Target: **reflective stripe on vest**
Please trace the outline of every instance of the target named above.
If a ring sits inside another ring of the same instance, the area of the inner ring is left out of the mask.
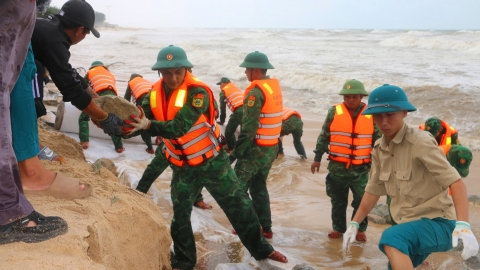
[[[451,145],[452,143],[452,136],[457,133],[456,129],[451,126],[447,123],[445,121],[441,120],[442,127],[445,132],[446,133],[441,134],[441,138],[439,144],[439,146],[444,145]],[[423,124],[418,127],[422,130],[425,130],[425,124]]]
[[[108,71],[105,67],[101,66],[98,66],[91,69],[87,72],[87,77],[90,85],[93,90],[97,93],[101,91],[107,90],[111,90],[115,92],[116,95],[118,95],[117,89],[116,88],[116,84],[114,75]]]
[[[133,96],[137,99],[150,91],[152,87],[152,83],[149,81],[143,78],[138,76],[128,82],[128,85],[131,91]]]
[[[281,88],[277,79],[267,79],[263,80],[254,80],[246,90],[244,95],[246,98],[250,90],[256,87],[262,91],[265,100],[260,112],[260,123],[255,138],[256,144],[260,146],[272,146],[278,144],[278,139],[280,136],[283,112],[283,104]]]
[[[283,111],[283,115],[282,120],[283,122],[290,118],[291,116],[295,115],[299,118],[301,119],[301,115],[297,112],[289,108],[284,108]]]
[[[226,104],[231,111],[234,112],[236,108],[243,106],[243,100],[244,96],[242,91],[236,87],[233,83],[229,83],[223,87],[222,92],[223,92],[225,96],[225,100]]]
[[[153,86],[150,96],[150,105],[155,119],[161,121],[168,121],[173,120],[182,107],[184,106],[187,98],[189,89],[193,87],[201,87],[207,92],[209,100],[208,113],[203,113],[190,129],[184,135],[179,138],[173,139],[162,138],[165,143],[166,149],[166,157],[171,163],[179,167],[183,167],[187,164],[190,166],[197,166],[202,164],[207,160],[218,155],[220,148],[218,140],[220,136],[220,131],[214,119],[214,99],[213,94],[208,86],[196,78],[189,72],[187,72],[184,81],[180,87],[172,91],[171,95],[167,99],[163,85],[163,79],[156,82]]]
[[[338,162],[345,163],[347,168],[351,165],[349,164],[358,165],[370,163],[374,129],[373,120],[370,115],[360,115],[367,106],[362,102],[362,108],[359,113],[355,122],[354,122],[344,103],[335,106],[335,114],[330,127],[330,146],[329,159]]]

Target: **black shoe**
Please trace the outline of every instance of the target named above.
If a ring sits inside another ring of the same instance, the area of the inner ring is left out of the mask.
[[[68,229],[66,221],[59,217],[51,216],[53,217],[46,217],[35,211],[33,211],[30,215],[8,224],[4,225],[0,225],[0,245],[22,241],[28,243],[32,243],[44,241],[66,233]],[[30,221],[34,221],[37,225],[32,227],[26,227]]]

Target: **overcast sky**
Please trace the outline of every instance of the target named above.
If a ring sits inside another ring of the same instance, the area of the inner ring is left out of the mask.
[[[344,29],[425,29],[480,30],[480,0],[293,0],[289,1],[281,0],[138,0],[88,0],[94,9],[105,14],[108,22],[126,27],[135,27],[154,28],[165,27],[228,28],[299,28]],[[61,7],[66,0],[52,0],[51,6]]]

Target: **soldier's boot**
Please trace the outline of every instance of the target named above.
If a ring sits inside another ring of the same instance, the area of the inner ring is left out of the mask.
[[[200,200],[194,203],[195,208],[196,207],[204,210],[209,210],[213,208],[212,206],[205,202],[203,201],[205,200]]]
[[[343,234],[343,233],[333,230],[329,232],[328,235],[329,238],[336,239],[344,235]]]

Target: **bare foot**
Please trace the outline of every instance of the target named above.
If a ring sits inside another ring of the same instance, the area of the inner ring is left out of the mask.
[[[81,145],[83,149],[88,149],[89,146],[89,142],[80,142]]]
[[[209,210],[213,208],[212,206],[207,203],[206,203],[202,200],[196,202],[195,201],[194,206],[200,208],[204,210]]]
[[[148,149],[148,147],[145,151],[150,154],[154,154],[154,150],[152,149]]]
[[[51,186],[56,176],[56,172],[48,171],[43,165],[38,158],[38,155],[31,158],[18,163],[19,167],[21,180],[23,189],[28,190],[44,190]],[[85,185],[82,184],[79,186],[81,190],[85,190]]]
[[[125,150],[125,148],[121,147],[123,148],[116,149],[116,152],[119,153],[123,153]]]

